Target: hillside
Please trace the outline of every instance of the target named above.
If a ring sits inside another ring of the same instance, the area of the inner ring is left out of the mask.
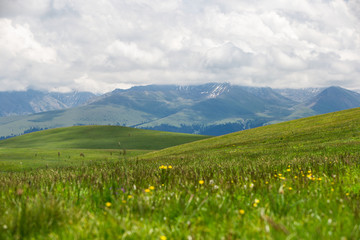
[[[0,141],[0,148],[25,148],[48,149],[118,149],[151,150],[155,150],[208,138],[208,136],[184,134],[137,129],[117,126],[75,126],[77,127],[60,128],[36,132]]]
[[[234,133],[201,141],[199,142],[177,146],[164,150],[148,154],[142,157],[149,159],[166,159],[173,158],[175,159],[186,156],[192,159],[200,158],[201,159],[216,157],[223,159],[230,158],[248,158],[257,156],[262,158],[263,160],[269,157],[278,157],[279,160],[284,159],[290,160],[294,158],[306,156],[308,157],[325,155],[330,156],[333,152],[340,153],[338,152],[348,153],[357,152],[360,141],[360,108],[348,110],[310,117],[266,126]]]

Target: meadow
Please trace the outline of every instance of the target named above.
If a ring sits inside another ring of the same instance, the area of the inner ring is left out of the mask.
[[[214,138],[210,138],[160,150],[130,155],[110,155],[109,149],[89,149],[98,153],[98,158],[85,156],[87,160],[79,160],[75,165],[65,163],[46,167],[7,170],[0,173],[0,239],[209,239],[360,239],[360,168],[359,164],[360,128],[360,108],[344,111],[271,125]],[[26,143],[19,149],[15,137],[11,145],[0,144],[2,153],[26,149]],[[75,148],[64,154],[77,155],[80,150]],[[35,135],[28,135],[29,142],[36,141]],[[45,147],[42,151],[51,151]]]

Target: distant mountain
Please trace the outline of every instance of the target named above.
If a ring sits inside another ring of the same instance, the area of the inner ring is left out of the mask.
[[[47,95],[37,98],[28,96],[37,106],[58,107],[64,109],[22,116],[12,116],[0,118],[0,136],[5,137],[43,129],[79,125],[117,125],[176,132],[193,133],[208,135],[219,135],[288,120],[356,107],[360,107],[360,94],[338,87],[333,87],[322,89],[279,89],[237,86],[226,83],[211,83],[207,84],[189,86],[159,85],[139,86],[124,90],[118,89],[106,94],[95,97],[86,94],[83,99],[79,94],[69,95]],[[31,106],[27,100],[17,104],[19,109]],[[84,104],[79,106],[65,109],[72,104]],[[49,101],[44,101],[49,98],[55,102]],[[33,106],[30,110],[35,111]]]
[[[41,112],[68,108],[78,106],[85,103],[95,96],[93,93],[85,92],[58,93],[36,91],[34,90],[29,90],[27,91],[20,91],[4,92],[0,92],[0,116],[11,116],[24,115]]]
[[[285,89],[274,89],[274,91],[285,97],[290,99],[296,102],[301,103],[305,102],[309,100],[317,95],[326,88],[311,88],[291,89],[287,88]]]
[[[338,87],[329,87],[305,103],[308,107],[312,109],[317,113],[322,113],[320,114],[338,111],[358,107],[360,106],[360,94],[355,92],[351,91]]]

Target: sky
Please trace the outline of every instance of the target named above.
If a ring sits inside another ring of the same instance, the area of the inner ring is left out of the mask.
[[[360,0],[354,0],[197,0],[25,0],[0,0],[0,91],[22,90],[31,89],[66,92],[74,90],[101,93],[109,92],[116,88],[127,88],[138,85],[161,84],[171,84],[186,85],[213,82],[228,82],[236,85],[281,88],[294,88],[340,86],[350,89],[360,89]]]

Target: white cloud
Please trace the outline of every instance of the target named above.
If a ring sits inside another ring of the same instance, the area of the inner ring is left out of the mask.
[[[11,20],[7,19],[0,19],[0,51],[6,54],[6,53],[14,57],[19,58],[24,58],[30,61],[34,61],[44,63],[50,63],[56,61],[56,51],[50,47],[42,46],[39,42],[35,40],[33,34],[29,28],[29,24],[21,25],[17,24],[13,25]]]
[[[0,0],[0,90],[7,90],[11,88],[10,81],[14,89],[38,88],[45,89],[78,89],[100,92],[108,91],[112,88],[148,84],[186,84],[216,81],[248,85],[282,87],[301,87],[337,85],[350,88],[359,88],[360,67],[360,3],[356,0],[295,0],[290,2],[286,0],[261,0],[257,1],[233,0],[224,1],[210,0],[189,1],[183,0],[155,1],[139,0],[130,1],[116,0],[30,0],[25,2],[18,0]]]

